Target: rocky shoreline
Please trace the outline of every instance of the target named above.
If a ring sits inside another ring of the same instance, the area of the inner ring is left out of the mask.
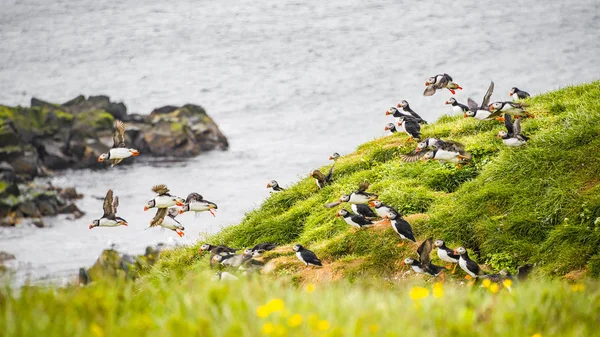
[[[128,128],[125,135],[127,145],[140,151],[142,156],[192,157],[211,150],[225,150],[229,147],[227,139],[201,106],[189,104],[182,106],[165,106],[154,110],[148,115],[128,114],[125,104],[111,101],[107,96],[79,96],[62,104],[54,104],[32,97],[30,107],[11,107],[0,105],[0,226],[13,226],[27,221],[37,226],[44,226],[40,217],[67,213],[76,218],[84,214],[69,200],[76,199],[77,193],[74,189],[63,189],[31,183],[35,177],[52,176],[55,172],[66,169],[99,168],[109,167],[109,163],[98,163],[97,159],[100,154],[108,151],[112,145],[113,128],[115,120],[123,120]],[[132,164],[136,158],[132,158],[120,164]]]

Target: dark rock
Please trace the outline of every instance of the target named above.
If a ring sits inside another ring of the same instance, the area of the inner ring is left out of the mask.
[[[0,264],[4,263],[5,261],[14,260],[15,258],[16,257],[12,254],[6,252],[0,251]]]
[[[29,180],[39,175],[38,166],[38,161],[36,155],[26,155],[19,158],[17,158],[11,161],[10,164],[14,171],[15,175],[19,176],[26,180]]]
[[[83,194],[78,194],[75,188],[71,187],[66,187],[68,188],[64,188],[60,189],[59,193],[59,197],[66,200],[80,199],[83,198]]]
[[[81,285],[86,285],[90,283],[91,281],[90,277],[87,270],[85,268],[81,268],[79,269],[78,278],[78,284]]]
[[[21,214],[22,217],[39,217],[42,215],[35,202],[31,200],[26,201],[19,204],[19,205],[17,209]]]
[[[125,105],[122,103],[111,103],[107,106],[106,106],[105,110],[109,113],[116,119],[118,119],[124,121],[128,121],[127,109]]]
[[[129,118],[128,121],[138,123],[145,123],[146,121],[146,115],[134,114],[129,114],[128,117]]]
[[[44,153],[42,157],[42,161],[46,167],[55,170],[59,170],[66,169],[72,166],[73,160],[74,159],[64,154],[62,150],[63,143],[55,142],[46,142],[44,149]]]
[[[41,228],[45,227],[45,225],[42,218],[32,218],[28,220],[31,225],[37,226],[35,227]]]
[[[78,214],[80,218],[84,214],[75,204],[71,203],[72,204],[68,204],[59,208],[58,213],[61,214]]]
[[[163,114],[167,114],[172,112],[173,111],[178,109],[178,107],[169,105],[154,109],[150,114],[150,115],[154,115],[159,114],[157,115]]]
[[[78,96],[62,104],[61,105],[61,106],[66,107],[75,106],[73,105],[78,105],[85,101],[85,96],[81,95]]]

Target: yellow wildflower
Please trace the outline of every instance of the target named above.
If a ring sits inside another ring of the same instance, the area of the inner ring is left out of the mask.
[[[422,299],[423,299],[429,296],[429,290],[425,288],[421,287],[413,287],[410,292],[410,298],[415,301]]]
[[[259,306],[256,311],[257,316],[261,318],[265,318],[269,316],[270,315],[270,311],[268,307],[265,305],[261,306]]]
[[[513,283],[512,280],[508,279],[506,279],[502,281],[504,288],[508,288],[509,289],[511,288]]]
[[[279,324],[278,324],[274,326],[274,335],[277,336],[286,336],[287,334],[287,330],[283,325]]]
[[[329,329],[330,327],[330,323],[326,320],[321,320],[317,323],[316,328],[319,330],[324,331]]]
[[[294,314],[289,318],[287,322],[290,327],[296,327],[300,325],[301,325],[303,318],[300,314]]]
[[[484,279],[482,282],[482,287],[487,288],[489,288],[492,282],[488,279]]]
[[[313,292],[314,292],[315,288],[315,285],[311,283],[310,283],[308,284],[307,284],[305,289],[308,294],[309,292],[309,294]]]
[[[542,337],[541,333],[536,333],[531,336],[532,337]]]
[[[373,324],[369,326],[369,331],[372,333],[377,333],[380,329],[380,328],[377,324]]]
[[[91,334],[97,337],[102,337],[104,336],[104,332],[102,328],[97,324],[96,323],[92,323],[90,327]]]
[[[441,298],[443,295],[443,284],[440,282],[438,282],[433,285],[433,296],[436,298]]]
[[[279,312],[283,310],[285,306],[284,303],[284,301],[280,299],[274,299],[270,301],[265,305],[271,313],[274,312]]]
[[[572,291],[575,292],[583,292],[585,288],[584,284],[575,284],[571,286]]]
[[[265,323],[262,327],[261,331],[262,329],[263,334],[268,335],[272,334],[274,331],[274,325],[271,323]]]
[[[489,291],[494,294],[498,292],[499,290],[499,285],[496,283],[492,283],[489,287]]]

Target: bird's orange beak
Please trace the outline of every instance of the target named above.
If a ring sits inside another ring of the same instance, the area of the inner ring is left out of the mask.
[[[453,254],[455,255],[459,255],[458,254],[456,250],[453,250]]]
[[[415,152],[419,153],[421,150],[421,149],[417,147],[415,150]]]
[[[425,86],[428,86],[430,84],[427,80],[427,82],[425,82]]]
[[[311,177],[313,177],[313,173],[312,172],[308,175]]]
[[[216,217],[215,211],[213,209],[209,209],[209,211],[213,217]]]
[[[396,124],[399,126],[401,126],[401,123],[399,122]]]
[[[101,157],[98,157],[97,161],[100,162],[104,161],[103,160]]]
[[[402,266],[405,266],[406,265],[404,261],[402,261]]]
[[[400,103],[398,103],[396,107],[399,108],[401,108],[402,107]]]
[[[333,160],[333,157],[331,156],[330,155],[329,160]]]
[[[148,207],[146,206],[144,206],[144,211],[147,211],[148,209]]]
[[[388,110],[386,110],[385,114],[387,115],[391,115],[392,113]]]
[[[450,102],[449,101],[445,101],[445,104],[450,104]]]
[[[335,217],[338,218],[339,218],[339,213],[336,213]]]
[[[387,127],[388,126],[384,127],[384,131],[388,131],[390,129]]]
[[[180,209],[179,214],[183,214],[184,212],[185,211],[181,210]]]
[[[369,206],[374,207],[375,207],[374,202],[373,201],[369,201],[368,205],[369,203]]]
[[[185,204],[181,202],[177,201],[176,204],[178,206],[183,207]]]
[[[126,222],[120,222],[119,224],[124,226],[128,226],[128,223]]]
[[[182,231],[176,231],[176,233],[180,236],[178,237],[183,237],[184,236],[184,232]]]
[[[467,114],[465,112],[463,115],[464,118],[467,118]]]
[[[271,188],[271,184],[270,183],[266,185],[267,188]]]
[[[91,229],[95,226],[92,224],[91,224],[89,225],[89,229]]]

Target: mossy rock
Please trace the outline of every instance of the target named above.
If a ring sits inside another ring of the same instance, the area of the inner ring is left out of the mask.
[[[109,113],[103,110],[93,110],[80,113],[76,115],[76,122],[79,128],[83,128],[88,127],[94,130],[112,129],[114,122],[114,117]]]

